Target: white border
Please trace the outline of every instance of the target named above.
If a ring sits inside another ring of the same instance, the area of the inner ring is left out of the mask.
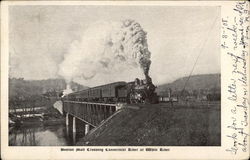
[[[232,13],[231,7],[236,3],[231,1],[229,2],[212,1],[208,2],[202,1],[179,1],[175,2],[171,1],[166,2],[160,1],[129,1],[87,1],[83,2],[75,1],[41,1],[37,2],[31,1],[17,1],[15,2],[11,1],[9,2],[2,2],[1,7],[1,58],[1,139],[2,159],[17,159],[239,159],[246,158],[248,154],[243,154],[235,156],[225,151],[227,143],[228,143],[225,138],[226,133],[225,133],[227,120],[225,115],[229,113],[227,106],[228,102],[225,97],[227,85],[228,73],[228,66],[230,66],[230,62],[224,60],[227,59],[223,50],[221,52],[221,76],[222,100],[221,111],[222,115],[221,119],[222,135],[222,147],[178,147],[168,146],[165,148],[170,148],[170,152],[102,152],[60,152],[61,147],[8,147],[8,96],[8,64],[9,60],[8,49],[8,6],[13,5],[140,5],[182,6],[221,6],[221,14],[230,16]],[[77,148],[82,148],[84,147],[78,146]],[[77,147],[66,147],[69,148],[75,148]],[[117,147],[108,147],[111,148],[119,148]],[[145,146],[137,148],[145,148]],[[101,147],[93,147],[97,149]],[[129,148],[127,147],[119,147],[122,148]]]

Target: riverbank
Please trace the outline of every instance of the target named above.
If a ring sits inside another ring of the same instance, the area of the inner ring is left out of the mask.
[[[42,125],[46,126],[57,125],[64,124],[65,120],[65,118],[52,119],[48,120],[42,120],[38,119],[35,117],[31,118],[27,119],[29,120],[25,119],[27,120],[22,120],[20,123],[15,125],[16,126],[22,127],[23,126],[30,126],[37,125],[42,126]]]
[[[64,124],[65,120],[65,119],[55,108],[51,107],[47,107],[36,111],[35,114],[33,110],[33,112],[26,112],[17,114],[14,118],[11,118],[11,123],[9,123],[9,126],[12,127],[32,126],[36,125],[40,126],[45,125],[43,126],[57,125]]]

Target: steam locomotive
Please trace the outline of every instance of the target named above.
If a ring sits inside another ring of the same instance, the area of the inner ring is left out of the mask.
[[[96,102],[97,103],[150,103],[157,103],[158,99],[156,92],[155,94],[155,89],[156,87],[152,84],[151,79],[152,78],[148,78],[144,80],[140,80],[136,77],[135,81],[129,82],[128,83],[123,81],[116,82],[91,88],[84,90],[72,93],[69,94],[63,97],[63,100],[74,101]]]

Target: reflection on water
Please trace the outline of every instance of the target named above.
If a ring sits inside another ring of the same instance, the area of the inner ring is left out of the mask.
[[[49,127],[39,126],[15,128],[11,129],[9,133],[9,145],[12,146],[73,146],[79,139],[83,137],[83,133],[77,133],[79,134],[75,135],[70,130],[66,129],[65,125],[58,125],[54,126],[47,126]]]

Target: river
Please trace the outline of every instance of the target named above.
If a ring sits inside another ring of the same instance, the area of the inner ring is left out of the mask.
[[[52,126],[35,126],[16,128],[11,128],[9,134],[9,146],[74,146],[77,141],[84,136],[82,133],[78,133],[75,137],[77,138],[73,138],[72,133],[68,132],[65,126],[66,125],[54,125]]]

